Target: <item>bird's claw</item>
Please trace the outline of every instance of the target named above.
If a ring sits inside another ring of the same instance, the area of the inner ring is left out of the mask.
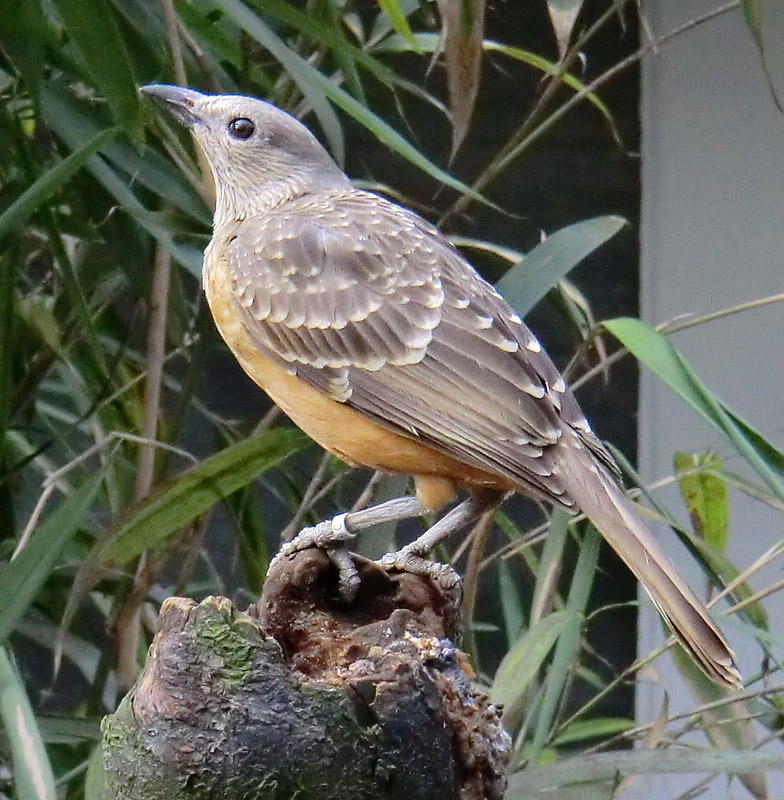
[[[270,570],[280,558],[293,555],[303,550],[313,547],[323,550],[338,571],[338,592],[341,599],[348,604],[354,600],[360,585],[360,577],[347,546],[349,542],[355,538],[355,534],[349,530],[346,513],[342,513],[331,519],[320,522],[315,526],[303,528],[293,539],[283,545],[270,564]]]
[[[455,606],[459,606],[462,596],[462,583],[458,574],[450,565],[437,562],[425,557],[415,549],[407,546],[396,552],[386,554],[376,562],[381,568],[388,572],[405,572],[426,578],[433,582]]]
[[[331,519],[320,522],[315,526],[303,528],[293,539],[282,546],[278,556],[291,555],[302,550],[314,547],[325,550],[345,545],[354,538],[354,534],[349,530],[346,519],[347,513],[342,513]]]

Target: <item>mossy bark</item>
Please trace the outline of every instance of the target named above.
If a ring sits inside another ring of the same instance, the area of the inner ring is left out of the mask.
[[[334,573],[319,551],[307,551],[284,561],[268,579],[260,604],[246,612],[237,611],[226,598],[208,598],[199,604],[176,597],[162,607],[157,633],[144,670],[135,687],[102,726],[107,800],[293,800],[380,800],[493,800],[503,795],[507,739],[500,726],[497,710],[471,685],[462,656],[448,641],[454,635],[455,609],[430,582],[408,575],[388,576],[369,564],[362,564],[362,588],[356,602],[348,609],[334,601]]]

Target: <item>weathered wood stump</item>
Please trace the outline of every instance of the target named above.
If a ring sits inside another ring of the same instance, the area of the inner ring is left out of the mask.
[[[349,609],[336,602],[335,572],[322,552],[311,549],[280,561],[268,578],[259,604],[241,613],[225,598],[208,598],[200,603],[174,597],[162,607],[157,631],[143,674],[115,713],[103,722],[103,748],[108,800],[219,800],[493,800],[503,795],[508,738],[500,726],[498,710],[470,683],[470,668],[452,643],[458,614],[447,598],[430,581],[406,574],[388,575],[369,562],[359,563],[363,587]]]

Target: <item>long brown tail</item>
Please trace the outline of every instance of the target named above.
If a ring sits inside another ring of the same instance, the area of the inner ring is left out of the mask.
[[[562,445],[561,469],[570,493],[583,513],[588,517],[639,580],[679,641],[707,676],[717,684],[733,687],[741,686],[741,678],[733,653],[723,635],[711,619],[705,606],[692,590],[662,549],[622,491],[575,435],[567,433]]]

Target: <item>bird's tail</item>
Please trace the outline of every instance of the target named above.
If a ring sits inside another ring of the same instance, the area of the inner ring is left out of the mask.
[[[560,466],[566,485],[579,508],[590,520],[639,580],[681,644],[710,679],[723,686],[738,687],[742,681],[733,653],[723,635],[711,619],[707,608],[692,590],[662,549],[620,488],[582,443],[576,438],[571,442],[564,442]]]

